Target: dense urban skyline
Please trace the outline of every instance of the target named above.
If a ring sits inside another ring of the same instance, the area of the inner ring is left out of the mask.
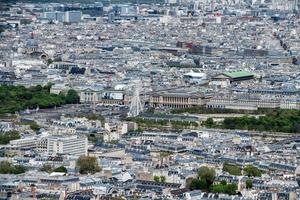
[[[177,200],[300,200],[300,2],[296,0],[131,0],[91,1],[10,0],[0,3],[0,199],[21,200],[41,199],[78,200],[164,199]]]

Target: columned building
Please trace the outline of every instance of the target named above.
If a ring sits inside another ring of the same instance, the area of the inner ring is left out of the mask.
[[[127,105],[129,101],[128,99],[128,95],[125,95],[125,91],[121,90],[100,90],[89,88],[85,88],[87,89],[82,90],[79,92],[80,98],[80,102],[83,103],[92,103],[108,105]]]
[[[198,106],[205,105],[208,100],[211,96],[207,94],[192,92],[187,91],[183,90],[163,90],[165,91],[160,91],[154,92],[149,95],[149,104],[151,107],[174,108],[186,108],[194,106]]]
[[[287,97],[287,98],[275,96],[265,95],[237,95],[227,94],[229,95],[224,95],[216,96],[213,98],[208,102],[207,101],[206,107],[210,108],[229,109],[253,110],[257,110],[259,108],[272,108],[291,109],[295,109],[300,110],[300,99],[296,97]]]

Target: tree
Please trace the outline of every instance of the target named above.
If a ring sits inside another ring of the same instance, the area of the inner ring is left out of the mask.
[[[67,169],[63,166],[61,166],[56,168],[52,171],[55,172],[67,173]]]
[[[10,163],[7,161],[1,161],[0,164],[0,174],[10,174],[11,172],[11,163]]]
[[[1,161],[0,164],[0,174],[18,174],[25,173],[26,170],[24,166],[20,165],[13,165],[7,161]]]
[[[76,91],[72,89],[70,89],[67,93],[66,97],[65,98],[65,102],[68,104],[74,104],[79,103],[80,98],[79,97]]]
[[[47,86],[43,87],[39,85],[34,87],[26,88],[23,86],[10,86],[4,85],[0,86],[0,97],[1,101],[0,108],[0,113],[14,113],[18,111],[24,110],[28,108],[31,109],[36,109],[37,107],[42,108],[51,108],[65,104],[66,104],[66,99],[65,95],[50,94],[49,83]],[[68,102],[72,103],[72,101],[78,102],[78,94],[76,97],[71,90],[67,98]],[[75,99],[74,101],[74,95]]]
[[[158,176],[154,176],[154,178],[153,178],[155,182],[159,183],[160,181],[160,177]]]
[[[4,145],[9,143],[12,140],[20,139],[20,136],[18,131],[13,130],[11,131],[1,133],[0,131],[0,144]]]
[[[78,159],[76,164],[78,169],[79,169],[79,173],[84,174],[89,174],[87,173],[93,174],[100,171],[101,169],[98,164],[96,157],[82,156],[81,155]]]
[[[241,175],[241,168],[237,166],[229,164],[228,162],[224,162],[223,165],[223,171],[227,172],[232,175],[239,176]]]
[[[39,131],[40,130],[40,126],[34,121],[29,124],[31,129],[34,131]]]
[[[50,57],[48,60],[47,58],[47,65],[49,65],[53,63],[53,61]]]
[[[247,179],[246,182],[246,187],[247,189],[251,189],[253,186],[253,180],[251,179]]]
[[[248,165],[244,168],[244,172],[246,176],[251,177],[261,177],[262,172],[256,167],[252,165]]]
[[[208,118],[207,120],[202,123],[202,125],[206,126],[208,128],[212,128],[214,126],[214,122],[212,118]]]
[[[211,188],[211,192],[216,193],[225,193],[225,188],[227,184],[226,182],[226,185],[221,184],[213,185]]]
[[[195,178],[190,177],[186,179],[185,187],[190,189],[191,188],[191,184],[194,179]]]
[[[204,166],[203,166],[199,168],[198,173],[199,179],[202,179],[206,181],[207,185],[208,189],[210,185],[212,185],[215,179],[216,174],[214,169]]]
[[[219,183],[222,185],[227,185],[227,181],[225,180],[223,180]]]
[[[300,112],[297,110],[270,109],[269,109],[262,109],[257,112],[265,115],[257,118],[253,117],[246,116],[240,117],[231,117],[225,118],[220,127],[227,129],[242,129],[249,130],[268,131],[281,132],[296,133],[300,132],[299,126],[300,122]]]
[[[237,186],[236,184],[227,184],[225,188],[225,193],[231,195],[235,195],[236,194]]]
[[[165,183],[166,181],[166,177],[164,176],[160,176],[160,182]]]
[[[49,164],[43,164],[43,165],[40,169],[40,171],[42,171],[46,172],[51,173],[52,171],[53,170],[51,165]]]
[[[191,182],[189,189],[194,190],[205,190],[209,187],[207,187],[207,183],[205,179],[193,179]]]
[[[226,180],[225,182],[219,183],[221,184],[216,184],[211,186],[211,191],[214,193],[224,193],[230,195],[234,195],[236,194],[237,186],[236,184],[227,184]]]
[[[14,166],[12,173],[14,174],[18,174],[25,173],[25,171],[26,171],[24,166],[20,165],[15,165],[17,166]]]
[[[50,82],[49,82],[42,88],[45,90],[50,93],[50,91],[51,87],[55,84]]]

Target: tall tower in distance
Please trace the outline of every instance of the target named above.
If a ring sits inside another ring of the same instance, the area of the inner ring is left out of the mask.
[[[133,93],[130,104],[130,106],[128,114],[129,117],[135,117],[139,115],[143,110],[143,105],[140,99],[140,90],[142,89],[141,86],[141,82],[140,80],[137,80],[133,81],[132,91]]]

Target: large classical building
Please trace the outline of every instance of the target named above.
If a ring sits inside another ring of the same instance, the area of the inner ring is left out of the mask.
[[[210,82],[209,85],[217,86],[217,87],[221,88],[225,88],[229,86],[233,83],[238,83],[244,81],[248,81],[254,79],[254,74],[251,73],[246,71],[243,71],[239,70],[241,71],[237,71],[225,72],[223,73],[213,77]]]
[[[241,71],[236,71],[226,72],[222,74],[223,76],[228,77],[231,83],[234,82],[239,82],[253,79],[254,78],[254,74],[253,74],[249,72],[240,70]]]
[[[197,92],[192,92],[184,90],[176,89],[168,89],[170,90],[166,90],[158,91],[154,92],[149,95],[149,105],[152,107],[173,108],[185,108],[195,106],[205,105],[207,101],[211,98],[211,95]]]
[[[259,108],[271,108],[292,109],[296,109],[300,110],[300,99],[296,97],[288,97],[288,98],[270,95],[266,95],[240,94],[225,94],[227,95],[222,95],[216,96],[213,98],[208,102],[207,101],[206,107],[210,108],[231,109],[252,110],[256,110]]]
[[[79,92],[80,96],[80,102],[83,103],[92,103],[108,105],[127,105],[128,103],[128,97],[129,96],[125,95],[125,91],[121,90],[105,90],[93,88],[85,88]]]

